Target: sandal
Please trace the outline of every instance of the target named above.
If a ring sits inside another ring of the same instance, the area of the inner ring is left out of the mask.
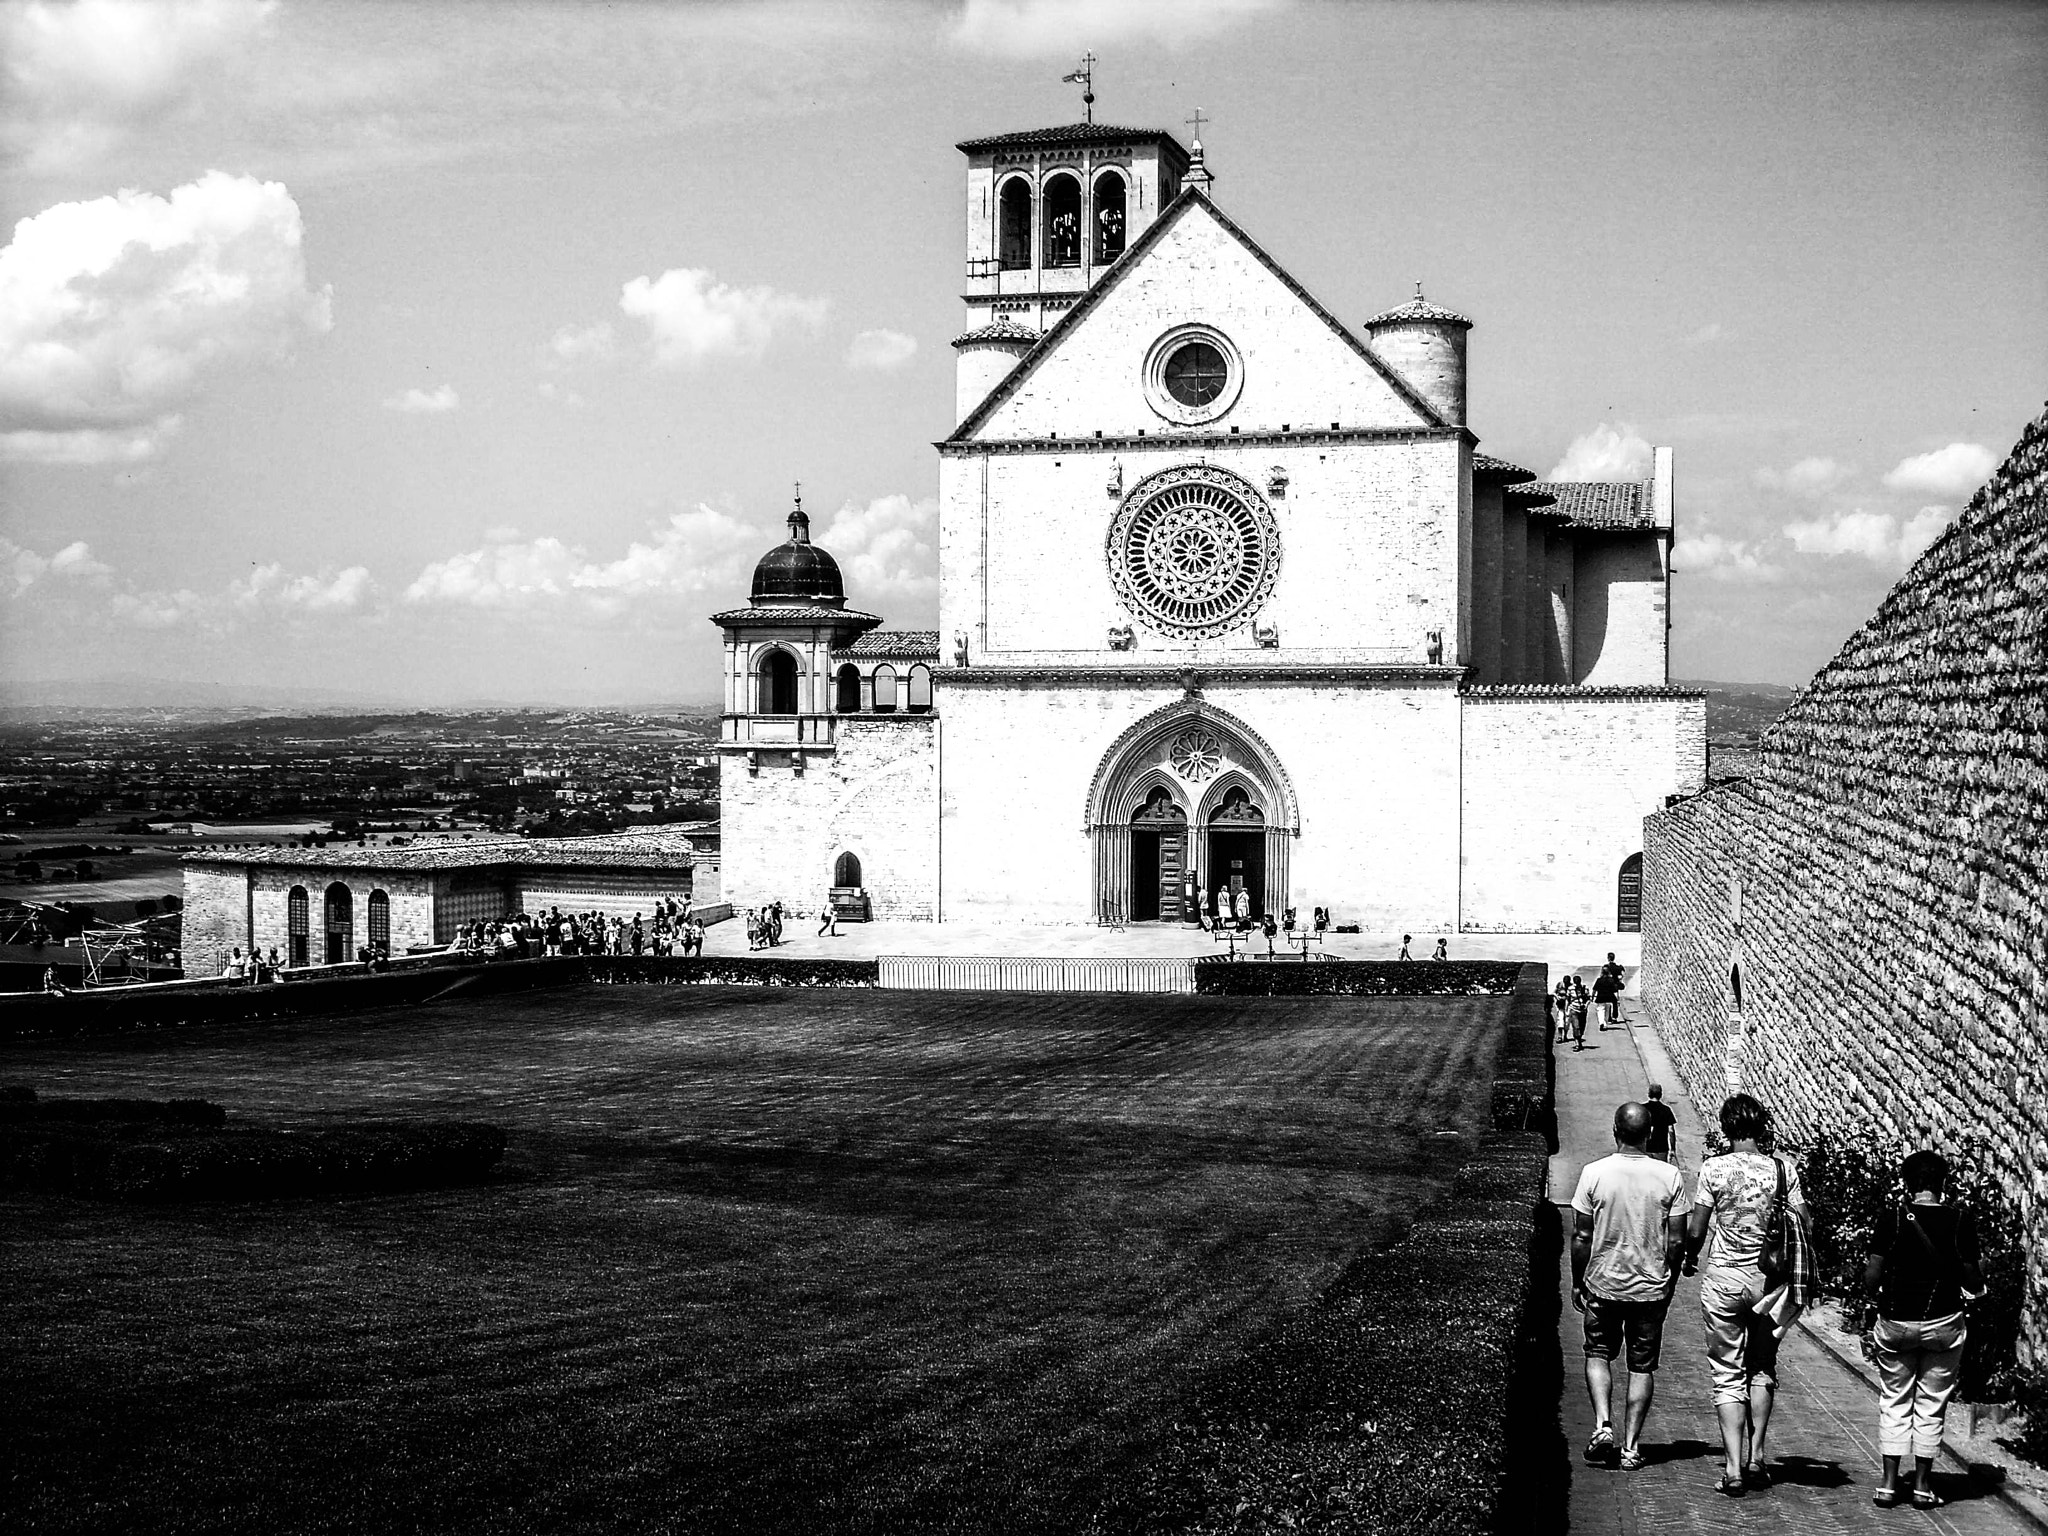
[[[1873,1492],[1872,1501],[1877,1507],[1890,1509],[1897,1506],[1904,1495],[1901,1489],[1895,1487],[1880,1487]]]
[[[1764,1491],[1772,1486],[1773,1479],[1767,1467],[1761,1464],[1754,1466],[1744,1466],[1743,1479],[1746,1487],[1753,1491]]]
[[[1724,1472],[1715,1484],[1715,1491],[1726,1497],[1733,1498],[1741,1498],[1746,1491],[1743,1481],[1739,1476],[1732,1477]]]
[[[1925,1488],[1916,1486],[1912,1491],[1912,1502],[1916,1508],[1929,1509],[1941,1507],[1944,1501],[1931,1487]]]

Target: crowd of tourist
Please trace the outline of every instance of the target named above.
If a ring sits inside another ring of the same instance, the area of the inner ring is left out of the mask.
[[[1723,1451],[1716,1492],[1730,1499],[1765,1491],[1774,1483],[1767,1441],[1777,1403],[1779,1342],[1819,1291],[1808,1208],[1795,1163],[1776,1152],[1768,1108],[1748,1093],[1731,1094],[1718,1110],[1721,1146],[1703,1159],[1689,1194],[1677,1158],[1674,1118],[1654,1084],[1648,1102],[1623,1103],[1614,1113],[1614,1153],[1585,1166],[1573,1197],[1572,1304],[1581,1313],[1586,1385],[1597,1423],[1584,1451],[1586,1461],[1627,1471],[1643,1466],[1642,1432],[1654,1398],[1665,1318],[1680,1277],[1698,1274],[1704,1348]],[[1881,1378],[1877,1436],[1882,1468],[1874,1503],[1934,1508],[1942,1502],[1932,1475],[1968,1335],[1967,1306],[1986,1292],[1972,1216],[1946,1203],[1949,1161],[1934,1150],[1919,1150],[1897,1170],[1902,1196],[1876,1223],[1865,1250],[1866,1347]],[[1618,1435],[1612,1413],[1612,1361],[1625,1353],[1630,1378]]]

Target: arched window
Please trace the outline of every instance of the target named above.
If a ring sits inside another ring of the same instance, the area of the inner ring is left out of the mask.
[[[1733,1010],[1739,1014],[1743,1009],[1743,993],[1740,963],[1732,963],[1730,971],[1730,982]]]
[[[912,712],[928,712],[932,706],[932,682],[929,668],[920,663],[911,667],[907,676],[907,708]]]
[[[758,714],[793,714],[797,713],[798,669],[796,659],[787,650],[771,650],[763,659],[759,666]]]
[[[1106,264],[1120,257],[1125,247],[1126,213],[1125,183],[1120,175],[1112,171],[1104,171],[1095,179],[1093,204],[1094,238],[1094,260],[1096,264]]]
[[[390,903],[388,895],[384,890],[372,890],[368,900],[367,934],[370,947],[379,953],[388,954],[390,950]]]
[[[1044,186],[1045,256],[1044,265],[1050,268],[1079,266],[1081,259],[1081,187],[1078,178],[1067,173],[1047,178]]]
[[[1624,860],[1619,871],[1617,897],[1617,932],[1641,932],[1642,853],[1638,852]]]
[[[836,675],[835,709],[841,713],[856,713],[860,707],[860,679],[857,667],[850,663],[840,666]]]
[[[878,712],[893,712],[897,707],[897,675],[893,667],[883,663],[875,669],[873,676],[873,709]]]
[[[303,886],[294,886],[289,890],[287,900],[288,966],[301,967],[309,965],[309,894]]]
[[[860,861],[856,855],[849,851],[840,854],[834,863],[833,885],[839,888],[858,889],[862,883],[862,870]]]
[[[1015,175],[1004,182],[999,193],[999,265],[1004,270],[1027,269],[1032,265],[1032,193],[1028,179]]]
[[[339,964],[354,958],[352,896],[348,885],[335,881],[326,890],[323,903],[324,919],[324,961],[329,964]]]

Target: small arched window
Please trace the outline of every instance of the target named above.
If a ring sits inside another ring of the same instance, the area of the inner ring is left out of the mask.
[[[288,965],[301,968],[309,963],[309,894],[304,886],[293,886],[288,893],[287,906]]]
[[[1634,853],[1623,861],[1619,871],[1617,894],[1617,932],[1641,932],[1642,853]]]
[[[876,668],[873,675],[873,709],[878,712],[893,712],[897,707],[897,675],[893,667],[885,663]]]
[[[390,949],[390,901],[387,893],[379,889],[371,891],[367,906],[367,932],[368,942],[372,949],[388,955]]]
[[[1737,1013],[1743,1012],[1743,990],[1740,963],[1731,963],[1729,979],[1733,1009]]]
[[[907,708],[912,712],[928,712],[932,707],[932,680],[929,668],[922,664],[911,666],[907,676]]]
[[[839,888],[858,889],[862,882],[862,870],[860,861],[856,855],[849,851],[840,854],[834,863],[833,885]]]
[[[798,669],[796,659],[787,650],[771,650],[763,659],[759,669],[758,712],[764,714],[793,714],[797,713]]]
[[[333,882],[326,890],[323,903],[324,917],[324,961],[329,964],[339,964],[354,958],[352,895],[348,886],[342,882]]]
[[[1045,267],[1054,268],[1079,266],[1081,261],[1081,187],[1078,178],[1069,174],[1060,174],[1046,179],[1043,196],[1045,229]]]
[[[835,710],[841,713],[856,713],[860,707],[860,677],[857,667],[850,663],[841,666],[836,673]]]
[[[999,227],[998,231],[999,265],[1004,270],[1028,269],[1032,264],[1032,192],[1028,180],[1021,176],[1013,176],[1004,182],[999,192]]]
[[[1093,205],[1094,245],[1094,260],[1096,264],[1107,264],[1122,256],[1125,247],[1126,213],[1125,183],[1120,175],[1112,171],[1104,171],[1095,179]]]

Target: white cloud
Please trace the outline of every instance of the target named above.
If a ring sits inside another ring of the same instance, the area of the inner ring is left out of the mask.
[[[849,503],[837,511],[816,538],[840,563],[849,593],[857,602],[874,604],[894,600],[928,605],[935,602],[937,590],[936,532],[938,503],[930,498],[915,500],[899,494],[880,497],[860,507]]]
[[[330,290],[307,287],[300,210],[283,184],[210,172],[165,198],[130,190],[90,201],[59,204],[17,224],[12,242],[0,252],[0,456],[48,462],[129,462],[148,457],[177,423],[177,408],[200,391],[206,373],[239,360],[286,358],[298,338],[330,329]]]
[[[429,563],[405,590],[406,601],[504,610],[572,599],[600,613],[620,612],[628,599],[677,597],[743,600],[752,563],[775,540],[760,529],[713,508],[701,506],[674,514],[612,560],[592,558],[585,549],[548,536],[522,541],[512,529],[494,529],[482,547]]]
[[[550,380],[543,379],[538,386],[538,392],[545,399],[556,402],[572,408],[583,408],[587,403],[586,397],[574,390],[560,388]]]
[[[414,387],[382,400],[384,408],[405,413],[424,414],[446,413],[457,409],[460,403],[456,390],[451,385],[443,384],[430,391]]]
[[[1682,339],[1682,344],[1689,346],[1697,346],[1709,344],[1721,338],[1725,332],[1720,322],[1711,322],[1702,326]]]
[[[1771,583],[1782,578],[1783,570],[1771,561],[1757,543],[1708,532],[1683,535],[1676,539],[1672,548],[1671,563],[1674,573],[1701,576],[1721,582]]]
[[[620,310],[647,325],[657,364],[685,367],[715,357],[759,358],[778,332],[794,327],[813,328],[822,323],[830,301],[787,294],[765,286],[739,288],[717,282],[709,270],[678,268],[666,271],[658,278],[636,277],[622,286]]]
[[[1783,532],[1799,553],[1828,557],[1857,557],[1881,566],[1903,568],[1924,551],[1955,516],[1951,508],[1929,505],[1901,524],[1893,515],[1858,509],[1787,524]]]
[[[1937,450],[1904,459],[1882,478],[1887,489],[1961,501],[1972,495],[1992,473],[1998,461],[1992,450],[1977,444],[1957,442]]]
[[[1800,460],[1782,472],[1767,467],[1757,470],[1755,477],[1757,484],[1769,489],[1782,490],[1806,497],[1818,497],[1839,485],[1850,473],[1850,468],[1828,457],[1813,456]]]
[[[191,110],[221,63],[255,35],[276,7],[273,0],[76,0],[63,4],[32,0],[0,12],[0,57],[4,57],[8,88],[7,137],[18,143],[33,167],[49,170],[105,154],[176,113]]]
[[[140,628],[159,629],[169,628],[205,616],[211,604],[189,588],[172,591],[125,592],[114,595],[111,606],[114,617],[121,622]]]
[[[546,348],[547,361],[559,365],[605,362],[616,356],[618,348],[614,331],[609,322],[599,322],[585,327],[563,326],[556,331]]]
[[[229,582],[227,600],[231,606],[246,611],[318,614],[351,612],[363,607],[374,587],[368,570],[361,565],[348,567],[335,574],[289,576],[277,562],[257,566],[248,576]]]
[[[846,362],[851,368],[883,371],[892,370],[906,363],[917,352],[917,342],[912,336],[886,328],[864,330],[852,338],[846,354]]]
[[[1085,46],[1124,43],[1172,48],[1212,38],[1232,27],[1280,9],[1279,0],[1071,0],[968,0],[950,29],[951,41],[965,49],[1011,57],[1078,55]]]
[[[1572,441],[1564,455],[1544,478],[1550,480],[1595,481],[1633,481],[1648,478],[1652,467],[1654,447],[1629,424],[1612,425],[1603,423]]]
[[[12,595],[18,596],[37,584],[50,579],[95,582],[111,574],[110,568],[95,558],[85,541],[75,541],[47,557],[0,536],[0,570],[12,583]]]

